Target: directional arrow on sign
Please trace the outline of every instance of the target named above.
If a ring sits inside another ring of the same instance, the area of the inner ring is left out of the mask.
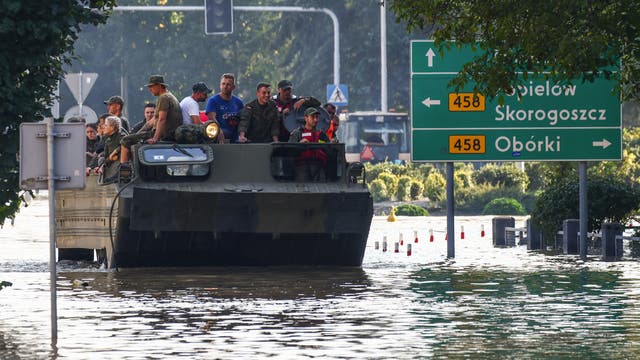
[[[430,109],[431,105],[440,105],[440,100],[433,100],[429,98],[431,97],[427,97],[426,99],[421,102]]]
[[[594,141],[592,142],[592,146],[597,147],[601,147],[604,149],[611,145],[611,142],[603,138],[603,140],[601,141]]]
[[[433,67],[433,59],[435,55],[435,53],[432,48],[429,48],[426,54],[427,59],[428,63],[428,67]]]

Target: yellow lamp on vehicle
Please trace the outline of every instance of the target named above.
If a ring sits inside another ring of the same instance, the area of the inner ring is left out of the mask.
[[[204,124],[204,133],[206,137],[210,139],[214,139],[218,136],[219,132],[220,131],[219,126],[216,122],[212,121],[208,121],[208,122]]]

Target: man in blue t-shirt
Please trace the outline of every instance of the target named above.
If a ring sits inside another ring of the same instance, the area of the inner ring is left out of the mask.
[[[205,111],[209,120],[216,120],[224,134],[225,139],[233,143],[237,142],[238,136],[237,130],[239,119],[239,114],[244,105],[242,101],[232,93],[235,88],[235,79],[233,74],[226,73],[221,76],[220,83],[220,92],[208,100]]]

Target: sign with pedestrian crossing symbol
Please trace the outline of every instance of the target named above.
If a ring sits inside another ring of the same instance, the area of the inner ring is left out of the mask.
[[[344,106],[348,105],[348,88],[346,84],[328,84],[327,87],[327,102],[333,104],[337,106]]]

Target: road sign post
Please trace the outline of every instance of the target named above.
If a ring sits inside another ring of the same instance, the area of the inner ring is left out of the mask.
[[[458,48],[454,46],[450,50],[439,54],[432,41],[413,41],[411,51],[411,70],[412,161],[543,161],[620,160],[622,153],[621,128],[621,105],[618,97],[613,94],[614,81],[605,79],[596,79],[593,83],[558,84],[546,79],[523,78],[522,85],[518,88],[520,95],[505,96],[502,104],[496,99],[489,100],[482,94],[472,93],[473,83],[458,92],[447,86],[465,64],[474,58],[474,49],[469,46]]]

